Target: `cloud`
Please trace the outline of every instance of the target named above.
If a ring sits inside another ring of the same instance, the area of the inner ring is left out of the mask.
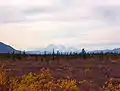
[[[23,13],[28,14],[33,14],[31,15],[42,13],[48,13],[56,11],[56,9],[49,7],[30,7],[28,8],[24,10],[23,9]]]
[[[119,32],[119,27],[115,29],[116,28],[95,28],[97,29],[91,28],[85,28],[86,24],[84,26],[80,24],[82,23],[76,22],[70,22],[66,23],[60,22],[53,21],[55,22],[39,21],[40,22],[33,21],[35,22],[21,23],[8,23],[0,25],[0,40],[13,45],[20,49],[35,48],[37,48],[48,45],[49,44],[62,44],[68,46],[83,45],[96,44],[100,43],[102,47],[102,44],[107,43],[119,42],[120,38],[119,37],[120,30]]]
[[[120,20],[120,15],[119,11],[120,1],[116,0],[83,0],[32,0],[6,0],[2,1],[0,0],[1,1],[0,6],[0,40],[3,41],[8,41],[19,48],[27,48],[43,46],[47,44],[55,43],[69,45],[77,45],[81,44],[85,45],[103,43],[112,43],[114,42],[116,43],[120,40],[119,37],[120,30],[119,32],[120,26],[119,28]]]
[[[17,21],[16,22],[22,21],[24,22],[34,20],[40,20],[57,21],[79,21],[83,19],[87,19],[90,18],[90,12],[92,11],[89,11],[89,7],[86,7],[81,4],[82,2],[85,6],[86,3],[80,0],[81,1],[75,0],[76,1],[70,0],[50,0],[40,1],[36,0],[33,2],[33,0],[31,0],[30,3],[26,3],[30,1],[27,0],[22,1],[24,0],[19,1],[21,0],[15,0],[17,1],[11,0],[15,3],[10,3],[10,5],[9,6],[1,6],[0,9],[1,14],[0,19],[1,22],[7,21],[10,22],[15,21],[13,22]],[[46,1],[46,3],[44,2]],[[31,3],[32,1],[33,3]],[[5,4],[7,5],[7,3]]]
[[[78,0],[47,0],[43,1],[39,0],[29,0],[31,1],[25,0],[11,0],[11,3],[7,3],[10,1],[6,0],[5,1],[2,1],[2,3],[0,6],[0,21],[1,23],[12,22],[21,22],[38,21],[75,21],[79,22],[84,21],[91,21],[92,24],[92,21],[102,21],[108,23],[115,23],[119,21],[119,7],[115,7],[114,5],[120,5],[120,3],[116,0],[113,3],[113,0],[109,0],[109,3],[108,0],[101,0],[101,2],[100,2],[97,0],[84,0],[86,1]],[[5,2],[6,1],[6,4]]]
[[[0,23],[13,22],[17,22],[26,20],[25,19],[25,17],[23,13],[21,12],[18,11],[20,10],[10,7],[0,7]]]
[[[96,19],[102,20],[103,21],[110,25],[115,25],[113,26],[118,25],[120,24],[120,6],[108,6],[106,7],[97,7],[94,12]]]

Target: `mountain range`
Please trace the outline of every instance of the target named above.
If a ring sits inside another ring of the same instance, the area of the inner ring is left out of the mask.
[[[89,51],[92,53],[102,53],[100,52],[107,53],[120,53],[120,48],[114,48],[116,49],[111,49],[99,50]]]
[[[63,53],[68,52],[78,52],[82,51],[73,47],[66,47],[62,45],[59,45],[51,44],[49,45],[44,48],[39,48],[31,51],[27,51],[27,54],[41,54],[39,53],[44,54],[45,51],[47,53],[45,54],[52,53],[53,51],[54,48],[54,54],[55,53],[59,52],[58,51]]]
[[[66,47],[62,45],[59,45],[51,44],[45,47],[46,48],[41,48],[35,49],[31,51],[26,51],[27,54],[41,54],[39,53],[44,54],[46,51],[46,55],[48,53],[52,53],[54,48],[54,52],[57,53],[57,51],[64,53],[67,52],[74,52],[79,53],[82,51],[73,47]],[[14,53],[18,53],[21,51],[17,50],[9,45],[6,44],[2,42],[0,42],[0,53],[12,53],[14,50]],[[120,53],[120,48],[115,48],[117,49],[111,49],[113,50],[108,49],[104,50],[100,50],[86,51],[92,53],[97,53],[104,52],[102,53],[111,52],[116,53]]]

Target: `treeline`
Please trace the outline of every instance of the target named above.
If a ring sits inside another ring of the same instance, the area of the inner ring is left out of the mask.
[[[67,59],[82,58],[83,59],[96,58],[102,61],[103,60],[107,60],[105,59],[109,60],[108,59],[112,60],[110,59],[114,60],[120,58],[120,53],[104,53],[102,52],[98,53],[94,53],[86,52],[85,49],[82,49],[80,53],[76,52],[63,52],[57,51],[55,54],[54,48],[52,53],[48,53],[45,51],[44,53],[36,54],[27,54],[24,50],[23,52],[15,53],[14,51],[11,53],[1,53],[0,55],[0,59],[11,59],[15,60],[16,59],[20,60],[25,57],[29,57],[27,56],[32,57],[36,57],[36,61],[37,60],[39,56],[40,57],[54,60],[59,59],[63,58],[61,59]]]

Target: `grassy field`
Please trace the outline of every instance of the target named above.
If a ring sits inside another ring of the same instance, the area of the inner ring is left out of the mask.
[[[0,57],[0,91],[120,91],[120,84],[119,86],[120,80],[120,55],[118,54],[113,54],[107,53],[109,54],[90,54],[85,56],[73,55],[20,55],[16,54],[12,55],[8,54],[1,54]]]

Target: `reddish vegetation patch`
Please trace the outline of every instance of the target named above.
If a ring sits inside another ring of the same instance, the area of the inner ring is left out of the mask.
[[[87,60],[79,59],[74,59],[54,60],[55,61],[51,60],[50,59],[49,62],[45,62],[49,60],[46,60],[41,61],[41,58],[38,58],[36,61],[34,57],[32,58],[26,58],[21,60],[11,61],[12,60],[2,61],[0,64],[0,65],[4,67],[1,67],[1,68],[6,70],[7,74],[10,76],[21,76],[30,72],[36,73],[40,71],[40,69],[45,68],[49,68],[52,75],[56,78],[69,78],[76,79],[78,82],[83,80],[87,80],[88,81],[88,85],[87,83],[79,85],[82,88],[80,89],[85,89],[80,91],[102,91],[101,88],[104,84],[107,76],[112,77],[110,76],[115,77],[120,76],[120,68],[119,70],[120,64],[113,64],[113,63],[109,61],[108,63],[103,63],[94,59],[85,59]],[[116,60],[119,61],[120,61],[120,60]]]
[[[116,63],[120,63],[120,59],[116,60],[111,60],[111,62]]]

